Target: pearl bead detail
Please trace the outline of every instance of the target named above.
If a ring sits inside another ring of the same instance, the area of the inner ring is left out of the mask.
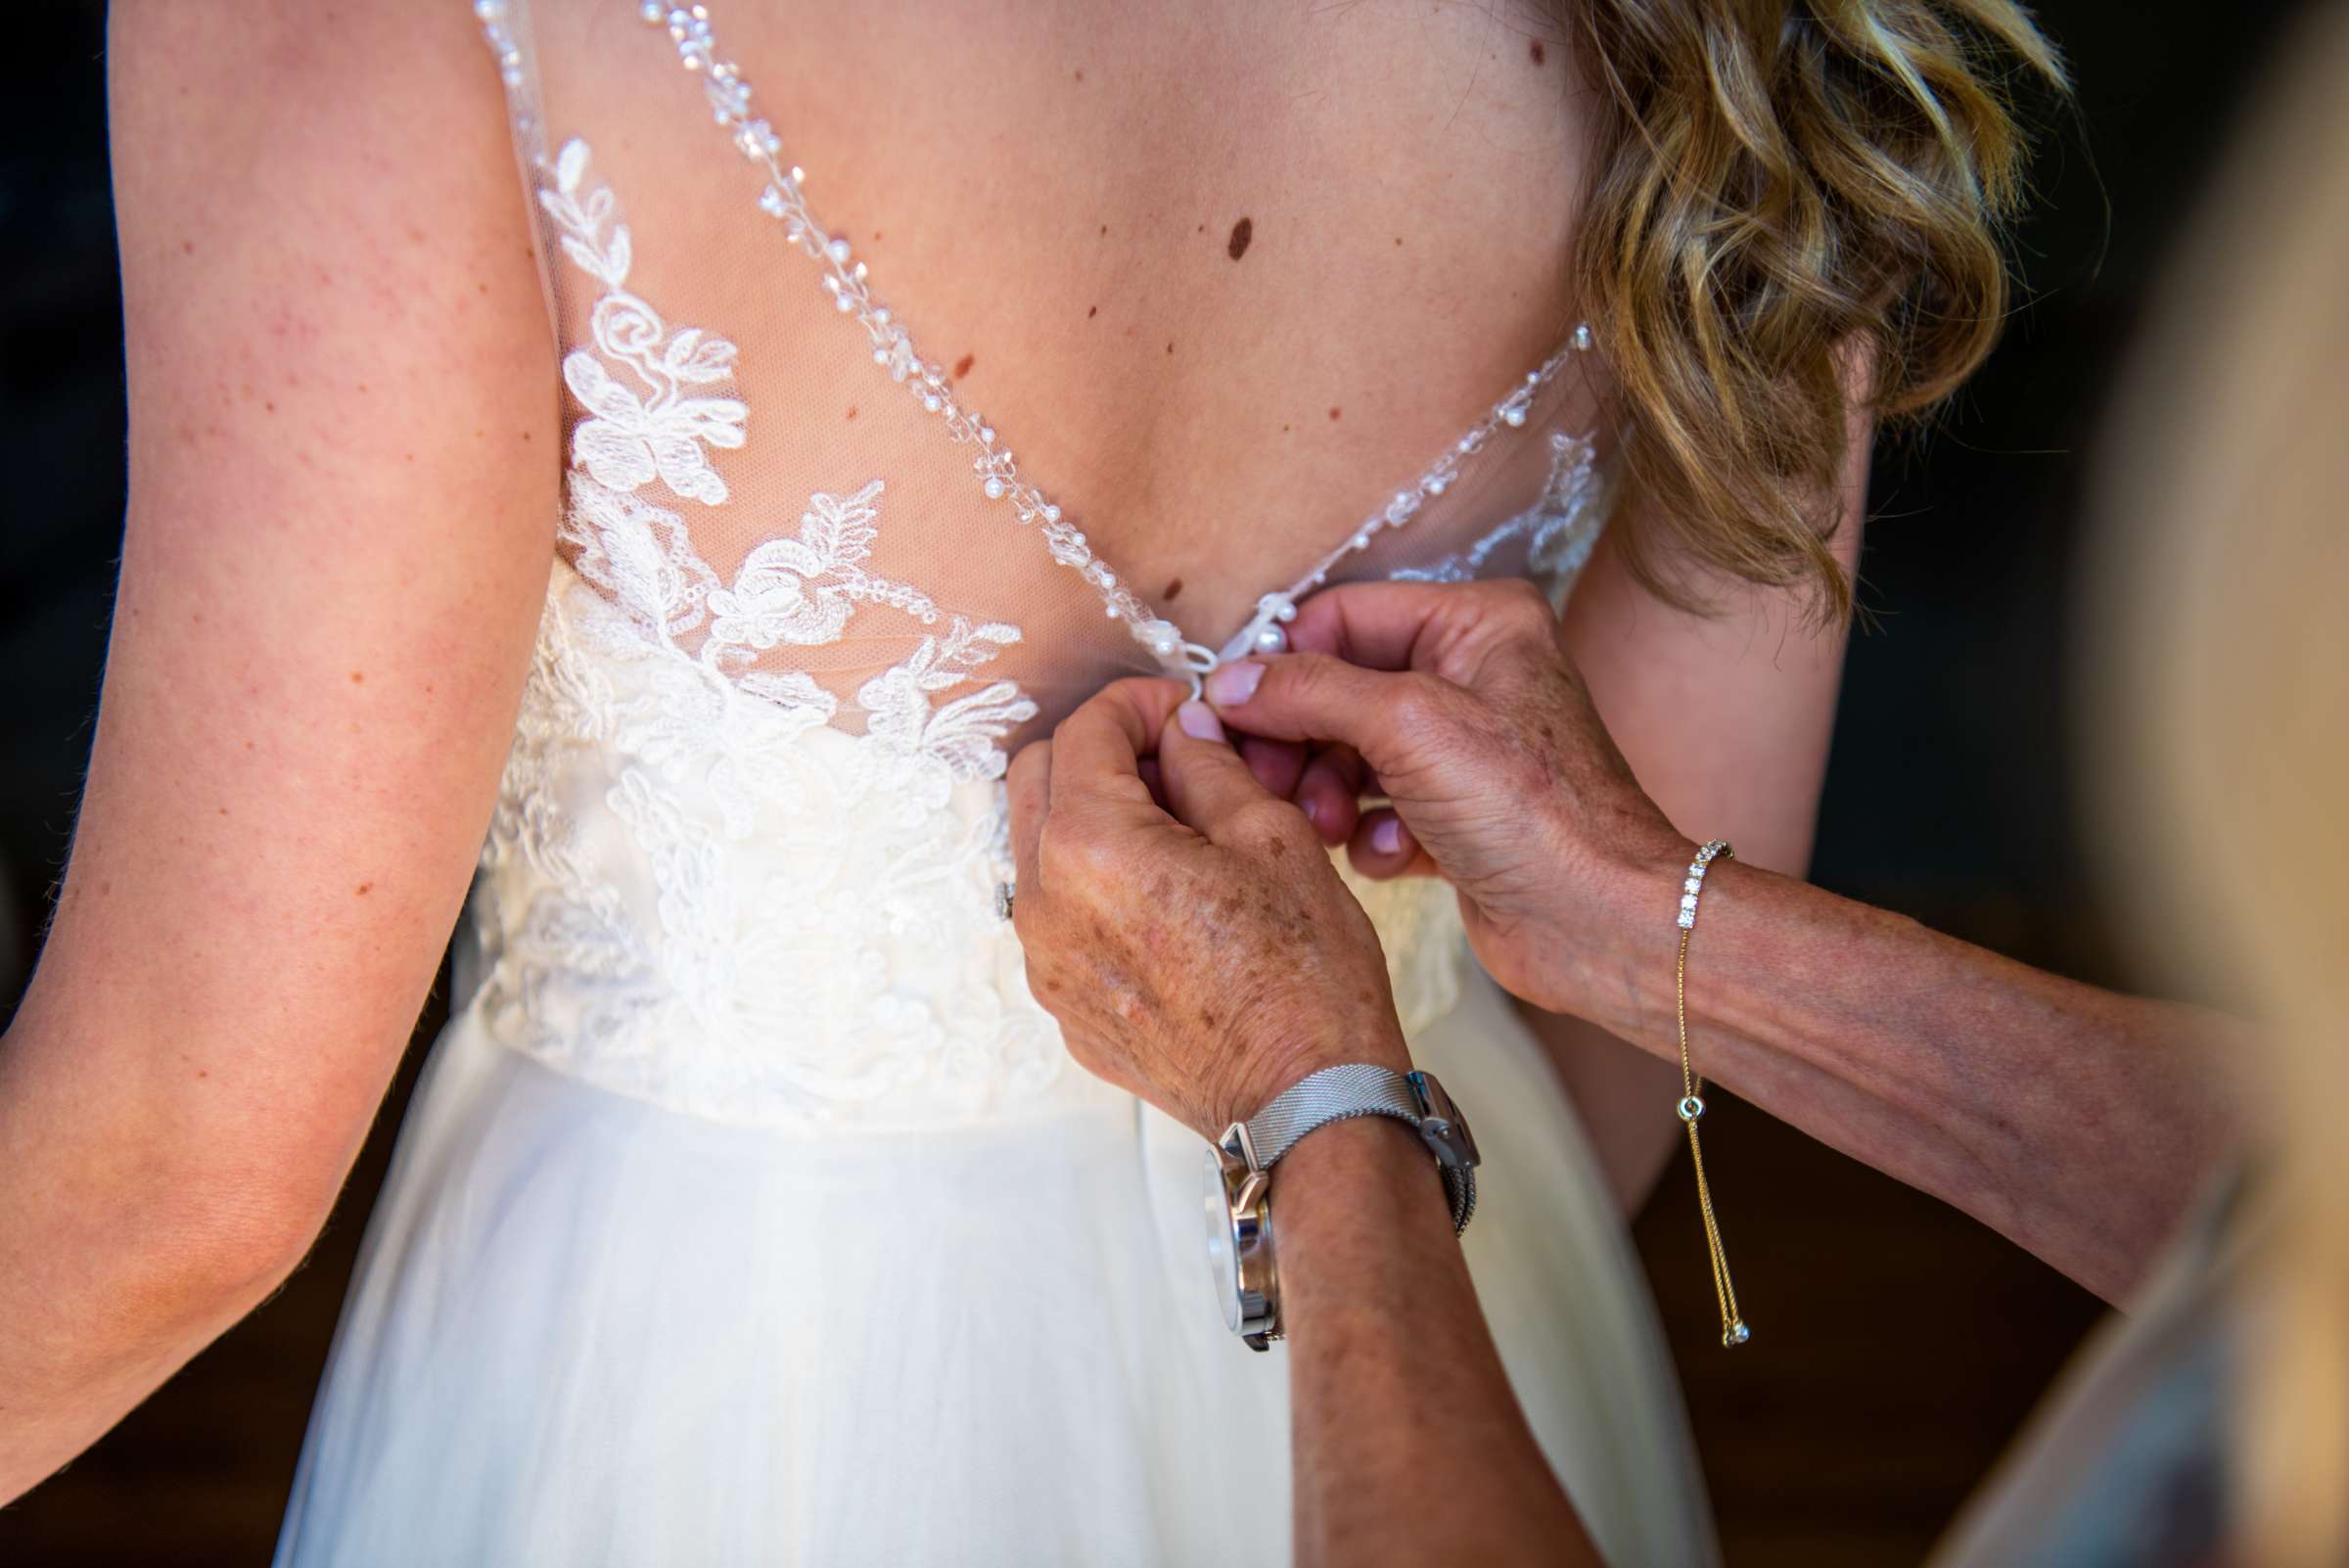
[[[1277,654],[1287,651],[1287,635],[1279,625],[1268,625],[1259,629],[1251,641],[1256,652],[1266,654]]]

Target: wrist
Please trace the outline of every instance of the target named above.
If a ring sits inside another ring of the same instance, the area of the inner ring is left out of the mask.
[[[1669,830],[1596,857],[1576,874],[1562,875],[1553,883],[1557,907],[1541,939],[1543,949],[1532,989],[1519,994],[1546,1011],[1578,1017],[1650,1048],[1660,994],[1669,1028],[1675,929],[1673,921],[1686,869],[1698,846]]]
[[[1325,1226],[1342,1226],[1348,1234],[1378,1236],[1381,1243],[1414,1255],[1453,1235],[1442,1182],[1430,1176],[1425,1143],[1407,1125],[1387,1116],[1365,1116],[1333,1123],[1299,1142],[1281,1162],[1276,1189],[1283,1237],[1301,1247]]]
[[[1353,1028],[1322,1029],[1267,1046],[1242,1050],[1226,1089],[1210,1100],[1208,1135],[1212,1140],[1234,1123],[1252,1119],[1275,1098],[1312,1074],[1333,1066],[1359,1064],[1386,1067],[1406,1074],[1412,1066],[1400,1024],[1390,1006],[1382,1016],[1360,1021]]]

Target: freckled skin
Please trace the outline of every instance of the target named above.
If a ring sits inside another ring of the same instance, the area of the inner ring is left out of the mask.
[[[1149,832],[1086,810],[1059,811],[1077,788],[1055,780],[1040,854],[1040,889],[1024,882],[1015,913],[1036,993],[1060,1021],[1073,1055],[1089,1070],[1159,1104],[1210,1137],[1316,1067],[1402,1045],[1376,934],[1336,876],[1301,811],[1265,794],[1227,800],[1223,817],[1196,824],[1160,814]],[[1634,858],[1671,860],[1682,845],[1659,813],[1607,803],[1645,802],[1596,719],[1579,677],[1556,654],[1554,619],[1539,593],[1523,584],[1480,584],[1450,590],[1457,612],[1431,635],[1431,675],[1377,766],[1389,793],[1411,801],[1421,844],[1442,842],[1476,950],[1504,986],[1532,984],[1532,968],[1556,945],[1547,932],[1553,886],[1579,844],[1627,847]],[[1164,780],[1175,753],[1162,747],[1153,761]],[[1153,789],[1161,805],[1187,792]]]
[[[1377,936],[1295,807],[1267,796],[1206,834],[1161,814],[1159,832],[1135,833],[1106,826],[1057,789],[1014,907],[1032,992],[1061,1024],[1069,1048],[1082,1066],[1166,1109],[1210,1136],[1316,1068],[1347,1060],[1405,1060]]]

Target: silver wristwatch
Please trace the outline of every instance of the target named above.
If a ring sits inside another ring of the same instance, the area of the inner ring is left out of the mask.
[[[1228,1327],[1253,1349],[1263,1351],[1283,1336],[1269,1193],[1271,1169],[1303,1136],[1333,1122],[1377,1114],[1410,1123],[1434,1153],[1457,1233],[1465,1230],[1475,1210],[1478,1151],[1467,1121],[1432,1075],[1366,1065],[1345,1065],[1320,1070],[1300,1081],[1245,1122],[1234,1122],[1207,1155],[1206,1209],[1211,1268]]]

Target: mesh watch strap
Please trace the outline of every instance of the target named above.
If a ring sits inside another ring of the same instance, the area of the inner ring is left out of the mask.
[[[1367,1116],[1391,1116],[1420,1130],[1424,1108],[1407,1076],[1380,1066],[1352,1064],[1322,1069],[1301,1080],[1247,1121],[1245,1128],[1258,1170],[1269,1171],[1295,1144],[1312,1131],[1336,1122]],[[1473,1169],[1438,1160],[1456,1232],[1464,1231],[1474,1212],[1476,1198]]]

